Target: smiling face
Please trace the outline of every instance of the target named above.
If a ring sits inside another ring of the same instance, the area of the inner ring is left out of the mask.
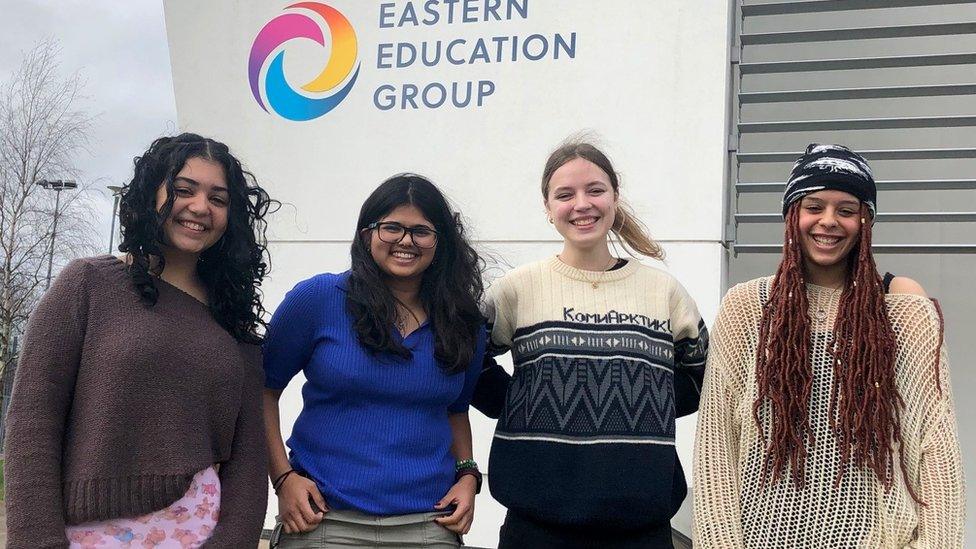
[[[419,281],[434,259],[437,243],[431,248],[422,248],[416,245],[411,234],[407,232],[400,241],[395,243],[387,242],[380,238],[379,231],[384,230],[381,226],[368,231],[369,245],[372,257],[383,273],[390,277],[406,281]],[[403,205],[396,208],[378,220],[379,223],[394,222],[408,228],[424,227],[434,231],[434,226],[417,207],[410,205]]]
[[[613,226],[617,200],[617,194],[613,188],[609,176],[595,164],[583,158],[574,158],[554,171],[549,181],[545,205],[556,229],[563,237],[567,244],[582,250],[605,244],[607,235]]]
[[[798,224],[804,261],[807,271],[835,267],[839,265],[847,266],[844,262],[858,241],[861,225],[861,203],[857,198],[846,192],[834,190],[823,190],[806,195],[799,204],[799,213]]]
[[[163,224],[164,241],[163,246],[164,252],[188,254],[198,256],[218,241],[223,235],[227,226],[229,196],[225,174],[221,164],[198,157],[187,159],[183,167],[175,177],[173,183],[175,197],[171,212]],[[167,200],[167,186],[161,183],[156,192],[156,207],[158,212]]]

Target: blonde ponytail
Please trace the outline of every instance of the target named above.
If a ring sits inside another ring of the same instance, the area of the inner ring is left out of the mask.
[[[665,257],[665,253],[661,245],[651,238],[645,225],[635,214],[630,206],[622,199],[618,198],[614,223],[611,230],[624,249],[632,256],[635,252],[645,256],[663,261]]]

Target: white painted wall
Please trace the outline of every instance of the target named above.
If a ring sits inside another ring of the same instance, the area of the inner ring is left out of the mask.
[[[393,12],[401,13],[407,1],[326,0],[348,18],[357,33],[360,74],[348,97],[335,110],[308,122],[292,122],[262,110],[250,94],[246,63],[253,38],[266,22],[283,13],[289,2],[268,2],[164,0],[180,127],[226,141],[274,197],[286,203],[272,223],[273,272],[265,287],[266,305],[272,310],[295,282],[319,272],[344,270],[348,265],[348,246],[360,204],[376,185],[395,172],[412,171],[428,176],[442,187],[464,214],[479,246],[514,266],[558,251],[558,235],[545,220],[537,183],[547,154],[566,136],[585,129],[594,130],[622,176],[624,194],[669,253],[667,267],[688,288],[709,324],[715,316],[721,292],[723,203],[728,37],[727,0],[666,0],[656,1],[525,0],[529,17],[503,21],[445,24],[429,27],[379,28],[381,3],[394,4]],[[377,69],[377,48],[380,43],[540,34],[568,36],[576,32],[575,59],[544,60],[394,69]],[[496,88],[480,107],[380,111],[373,103],[373,91],[382,84],[470,81],[491,80]],[[321,70],[329,50],[328,32],[324,48],[306,39],[285,43],[285,74],[294,86],[305,83]],[[505,511],[485,493],[479,497],[475,526],[465,543],[493,547]],[[475,455],[485,465],[494,423],[474,411]],[[298,379],[284,392],[282,414],[285,437],[301,406]],[[678,422],[678,450],[689,476],[694,421],[694,416]],[[673,522],[678,529],[690,533],[690,515],[685,508]]]

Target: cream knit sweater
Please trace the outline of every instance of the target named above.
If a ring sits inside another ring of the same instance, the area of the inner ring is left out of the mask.
[[[834,482],[840,459],[835,437],[830,431],[828,413],[832,377],[831,356],[828,350],[841,292],[807,284],[810,307],[813,385],[808,416],[817,442],[809,448],[805,489],[796,489],[787,476],[771,486],[761,481],[764,449],[751,412],[756,395],[755,360],[761,305],[767,300],[771,276],[732,287],[724,299],[714,328],[699,415],[694,468],[694,511],[696,548],[918,548],[949,549],[962,547],[964,516],[964,482],[945,349],[938,349],[939,318],[930,300],[916,295],[898,294],[886,296],[887,311],[897,338],[896,383],[905,404],[902,414],[902,434],[908,478],[926,506],[913,502],[896,462],[894,486],[887,492],[871,470],[849,468],[838,487]],[[940,352],[941,393],[937,386],[934,362]]]
[[[504,400],[491,449],[488,484],[495,499],[522,518],[548,525],[618,532],[665,528],[686,495],[685,479],[675,449],[675,417],[696,410],[708,343],[707,332],[693,300],[676,279],[667,273],[632,260],[619,269],[605,272],[582,271],[554,257],[517,268],[491,286],[489,304],[493,353],[511,350],[515,369],[510,379],[503,379]],[[497,367],[482,373],[481,380],[506,373]]]

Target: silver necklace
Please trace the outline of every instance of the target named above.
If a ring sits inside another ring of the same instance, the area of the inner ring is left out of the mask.
[[[421,324],[416,314],[408,307],[398,299],[396,299],[397,306],[395,308],[396,315],[394,321],[395,326],[402,336],[406,335],[407,326],[406,315],[401,313],[401,309],[406,311],[417,323],[418,327]]]
[[[822,301],[823,297],[818,295],[818,298],[816,308],[813,313],[813,319],[818,324],[824,324],[829,317],[827,308],[830,302],[828,300],[828,305],[823,304]],[[831,291],[831,294],[826,297],[832,301],[833,293],[843,289],[843,283],[839,288],[823,287]]]
[[[827,311],[823,306],[819,306],[815,312],[814,317],[815,321],[822,324],[827,320],[828,315]]]

